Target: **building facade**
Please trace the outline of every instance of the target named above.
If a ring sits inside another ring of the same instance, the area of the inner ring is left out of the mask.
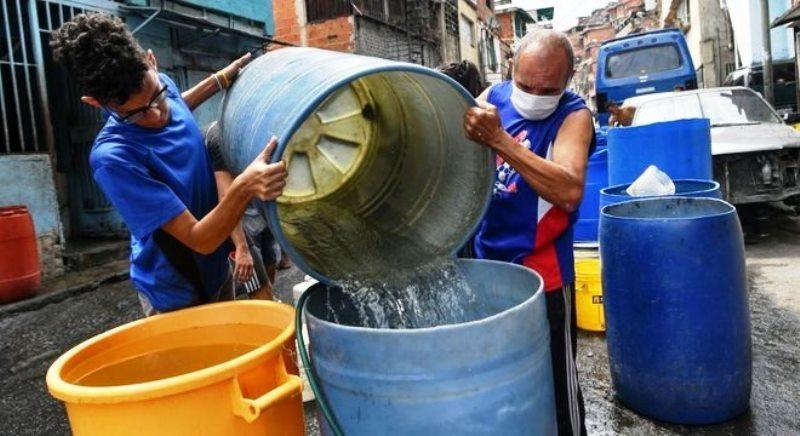
[[[103,12],[122,17],[145,49],[151,47],[159,61],[159,69],[170,76],[183,89],[190,87],[247,51],[259,50],[269,43],[273,25],[271,2],[264,0],[217,1],[205,0],[132,0],[126,1],[94,0],[23,0],[2,2],[0,56],[0,111],[3,115],[0,133],[0,205],[21,204],[30,207],[36,228],[44,275],[53,276],[64,273],[63,254],[67,240],[102,237],[127,237],[127,232],[120,217],[93,181],[87,160],[95,135],[104,122],[100,111],[80,102],[81,92],[60,65],[54,63],[48,43],[52,32],[76,14],[84,12]],[[194,111],[199,123],[206,123],[215,118],[221,95]]]
[[[495,5],[495,14],[500,24],[500,38],[502,42],[512,47],[516,47],[517,42],[528,33],[529,29],[532,29],[535,21],[531,13],[517,5],[513,0],[498,0]]]
[[[686,39],[697,73],[699,87],[712,87],[721,86],[728,74],[736,68],[736,63],[732,28],[729,14],[724,2],[716,1],[692,0],[666,0],[661,3],[660,14],[661,27],[666,28],[674,27],[682,30]]]
[[[470,0],[459,0],[458,6],[459,18],[459,43],[461,58],[463,60],[467,60],[480,67],[482,58],[480,50],[481,44],[479,43],[481,22],[479,21],[476,3]]]
[[[446,62],[453,62],[460,59],[458,0],[431,1],[377,0],[365,0],[348,2],[337,0],[287,0],[274,2],[275,38],[299,45],[355,53],[420,64],[433,67]]]

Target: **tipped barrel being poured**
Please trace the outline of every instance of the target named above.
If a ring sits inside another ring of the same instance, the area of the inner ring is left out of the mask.
[[[224,99],[221,125],[228,163],[236,170],[242,170],[273,134],[280,139],[273,160],[286,160],[288,177],[284,195],[266,208],[273,233],[301,268],[327,284],[357,278],[361,280],[382,279],[395,271],[417,268],[442,257],[451,258],[471,234],[484,211],[491,191],[493,163],[491,152],[465,138],[462,116],[474,102],[466,92],[442,75],[420,66],[305,48],[292,48],[269,53],[250,64]]]

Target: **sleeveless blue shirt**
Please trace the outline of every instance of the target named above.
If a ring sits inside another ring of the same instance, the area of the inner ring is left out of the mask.
[[[574,281],[574,270],[572,226],[578,218],[577,212],[568,213],[546,201],[509,165],[498,156],[494,190],[488,211],[480,224],[474,240],[474,247],[477,257],[504,261],[525,265],[537,271],[544,279],[545,290],[552,291]],[[523,118],[511,103],[512,82],[506,81],[492,87],[489,91],[487,101],[497,107],[503,128],[521,145],[543,158],[551,159],[553,145],[559,130],[567,116],[576,111],[587,109],[585,101],[574,92],[566,91],[553,114],[542,120],[533,121]],[[590,155],[595,145],[593,140],[588,154]]]

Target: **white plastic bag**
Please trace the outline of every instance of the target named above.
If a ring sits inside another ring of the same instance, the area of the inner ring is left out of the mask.
[[[627,189],[626,191],[630,196],[637,197],[674,195],[676,190],[674,183],[668,175],[653,165],[650,165]]]

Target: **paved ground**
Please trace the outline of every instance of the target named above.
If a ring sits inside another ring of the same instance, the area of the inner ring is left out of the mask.
[[[583,334],[579,337],[579,367],[588,410],[587,423],[591,434],[636,434],[771,435],[798,434],[800,422],[800,295],[796,291],[800,278],[800,220],[782,216],[772,218],[769,223],[770,234],[747,249],[754,346],[754,381],[750,412],[732,422],[710,427],[681,427],[651,422],[634,414],[615,401],[608,374],[608,364],[603,335]],[[44,435],[67,434],[69,429],[62,406],[47,394],[43,375],[52,361],[70,347],[95,334],[140,317],[140,308],[127,280],[100,286],[87,292],[73,294],[68,299],[50,298],[39,304],[17,307],[13,310],[0,310],[0,435]],[[277,285],[283,298],[287,298],[292,284],[302,280],[302,273],[294,269],[282,274]],[[318,434],[312,406],[307,407],[311,434]]]

